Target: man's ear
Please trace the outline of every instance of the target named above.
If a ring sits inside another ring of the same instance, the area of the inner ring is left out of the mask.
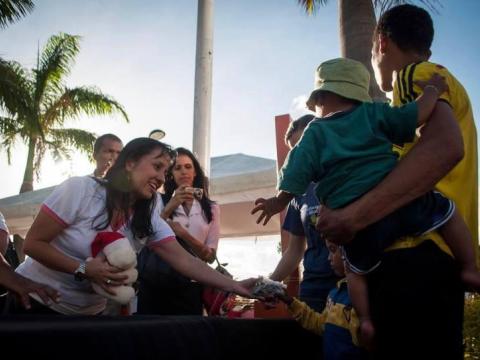
[[[388,48],[389,44],[389,39],[385,35],[379,34],[378,34],[376,39],[378,48],[380,54],[385,54]]]
[[[313,112],[315,112],[316,108],[315,110],[315,101],[311,100],[313,99],[308,99],[310,100],[307,100],[306,105],[307,109]]]

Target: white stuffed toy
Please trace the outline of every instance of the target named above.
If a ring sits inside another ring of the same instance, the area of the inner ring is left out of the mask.
[[[99,232],[91,245],[92,256],[96,258],[100,254],[104,254],[110,265],[114,266],[125,271],[117,273],[120,275],[126,275],[129,277],[124,281],[124,285],[116,286],[112,286],[112,290],[117,294],[112,296],[95,283],[91,283],[95,292],[122,305],[127,305],[135,295],[135,291],[131,285],[137,280],[138,273],[135,267],[137,263],[136,258],[136,254],[131,245],[128,239],[118,232]]]

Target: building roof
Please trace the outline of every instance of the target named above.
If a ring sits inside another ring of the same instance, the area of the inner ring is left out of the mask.
[[[279,233],[279,220],[275,219],[268,227],[256,225],[253,217],[249,213],[256,198],[272,196],[275,192],[276,180],[276,164],[275,160],[238,153],[229,155],[215,157],[211,157],[211,170],[210,191],[211,197],[221,205],[221,224],[223,236],[244,236],[254,234],[260,234]],[[15,229],[23,234],[28,229],[44,200],[53,190],[55,186],[49,187],[0,199],[0,210],[4,215],[10,230]]]
[[[276,161],[271,159],[248,155],[241,153],[226,155],[211,158],[211,178],[214,179],[230,176],[241,175],[262,171],[274,171],[276,166]]]

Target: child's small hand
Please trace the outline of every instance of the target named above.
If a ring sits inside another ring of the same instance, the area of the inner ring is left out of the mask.
[[[283,294],[277,294],[276,296],[277,298],[288,306],[293,302],[293,297],[292,297],[285,291],[284,290]]]
[[[263,219],[263,225],[266,225],[272,216],[282,211],[284,206],[277,197],[273,197],[266,199],[262,198],[258,198],[255,202],[255,206],[251,212],[252,215],[261,210],[261,213],[256,222],[258,225]]]
[[[415,82],[422,90],[426,88],[427,86],[431,86],[437,89],[438,93],[438,96],[442,95],[444,92],[448,92],[449,88],[447,83],[444,77],[437,73],[434,73],[431,78],[425,81],[419,80],[415,81]]]
[[[266,309],[271,309],[275,308],[279,301],[283,302],[284,303],[288,306],[293,302],[293,298],[292,297],[288,295],[286,291],[285,291],[281,294],[277,294],[273,296],[267,297],[262,298],[262,302]]]

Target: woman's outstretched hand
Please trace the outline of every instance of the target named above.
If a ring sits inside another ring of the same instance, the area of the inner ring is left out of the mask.
[[[258,278],[250,278],[243,280],[239,281],[235,281],[233,287],[232,291],[237,294],[246,298],[255,298],[252,293],[253,288],[258,280]]]

